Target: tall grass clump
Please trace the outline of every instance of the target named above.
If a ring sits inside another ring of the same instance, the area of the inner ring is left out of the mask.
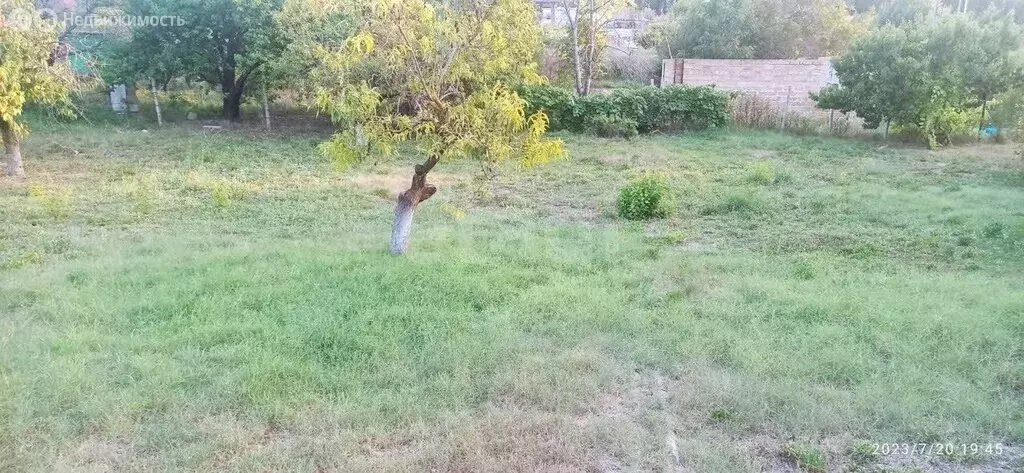
[[[749,93],[742,93],[734,96],[731,101],[729,107],[730,116],[733,123],[743,127],[759,129],[775,129],[780,127],[781,121],[781,112],[774,103],[755,94]]]

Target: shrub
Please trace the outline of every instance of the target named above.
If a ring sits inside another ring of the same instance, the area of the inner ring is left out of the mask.
[[[638,134],[636,122],[632,120],[618,117],[611,117],[602,115],[598,115],[592,118],[589,117],[584,120],[586,130],[595,134],[600,137],[613,138],[623,138],[630,139],[636,137]]]
[[[696,87],[677,86],[621,88],[609,94],[594,94],[586,96],[577,96],[567,90],[551,86],[532,86],[519,89],[520,96],[527,102],[527,114],[542,110],[547,112],[551,119],[551,130],[568,130],[576,132],[592,131],[601,134],[594,126],[606,127],[614,122],[617,128],[630,123],[635,124],[636,132],[641,133],[698,130],[724,126],[728,120],[727,110],[728,95],[706,86]]]
[[[839,113],[838,116],[833,116],[829,126],[829,132],[834,136],[847,136],[850,131],[850,123],[851,123],[849,114]]]
[[[965,111],[944,107],[931,112],[919,123],[906,125],[894,124],[893,134],[906,140],[926,144],[932,149],[936,149],[942,146],[968,142],[976,138],[977,128],[976,118],[981,113],[973,110]]]
[[[652,175],[646,175],[635,180],[620,190],[617,204],[620,217],[629,220],[646,220],[656,218],[665,218],[673,209],[672,195],[666,180],[662,176]]]
[[[977,118],[978,113],[973,110],[955,110],[951,108],[943,108],[930,115],[926,121],[924,127],[930,146],[934,148],[937,144],[946,145],[971,141],[976,138],[978,130]]]
[[[686,130],[700,130],[725,126],[728,121],[727,110],[729,95],[710,87],[703,86],[697,87],[688,87],[675,85],[659,89],[662,93],[661,100],[655,104],[657,113],[649,116],[654,119],[653,123],[659,123],[656,129],[663,131]]]
[[[993,100],[988,110],[987,123],[993,125],[1000,130],[1000,137],[1005,131],[1009,131],[1019,126],[1018,122],[1024,123],[1024,87],[1018,87],[1018,88],[1007,92],[1000,95]]]

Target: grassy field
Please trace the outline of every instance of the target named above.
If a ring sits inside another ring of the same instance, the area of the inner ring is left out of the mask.
[[[411,254],[400,259],[386,255],[395,193],[407,185],[412,161],[369,163],[342,174],[314,152],[322,132],[266,136],[246,130],[210,134],[181,127],[153,131],[99,125],[38,127],[25,146],[28,181],[0,180],[0,450],[0,470],[383,471],[1021,471],[1024,438],[1024,165],[1007,147],[985,146],[930,152],[855,141],[736,131],[622,141],[566,136],[570,159],[528,171],[503,169],[487,180],[472,163],[441,163],[432,177],[441,191],[418,212]],[[614,218],[618,188],[646,171],[664,174],[678,195],[679,210],[664,221],[633,225]],[[876,455],[874,443],[1000,444],[1000,451],[944,455]]]

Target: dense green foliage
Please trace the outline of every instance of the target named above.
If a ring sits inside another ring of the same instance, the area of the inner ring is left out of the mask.
[[[662,176],[648,174],[636,179],[621,189],[617,201],[618,214],[622,218],[629,220],[646,220],[658,218],[664,218],[672,212],[674,206],[670,188],[666,179]]]
[[[52,60],[57,46],[57,30],[55,24],[33,15],[33,3],[27,0],[0,0],[0,121],[4,122],[19,136],[27,131],[20,118],[26,105],[35,104],[55,105],[64,102],[69,92],[70,71],[65,63]]]
[[[859,13],[867,13],[875,9],[879,22],[891,22],[891,20],[911,20],[925,16],[930,12],[940,11],[959,12],[965,12],[973,14],[983,14],[989,11],[995,11],[1002,15],[1013,15],[1018,23],[1024,22],[1024,0],[909,0],[847,0],[845,1]]]
[[[103,74],[109,83],[148,83],[152,78],[162,87],[177,77],[188,81],[204,81],[212,86],[219,86],[223,95],[223,117],[234,120],[240,119],[240,104],[247,87],[261,68],[274,61],[285,47],[274,17],[280,11],[283,0],[125,0],[124,10],[127,15],[142,17],[160,17],[174,19],[163,24],[140,24],[133,27],[128,38],[118,41],[107,49]]]
[[[885,25],[889,25],[900,26],[906,24],[924,21],[928,18],[936,13],[936,6],[934,0],[885,0],[875,5],[875,23],[880,26]]]
[[[1019,87],[997,96],[990,106],[989,111],[989,122],[1002,130],[1012,129],[1016,127],[1018,123],[1024,121],[1024,87]]]
[[[274,88],[298,94],[300,98],[312,100],[316,93],[318,82],[315,71],[320,64],[321,56],[317,53],[324,49],[337,49],[343,47],[348,39],[355,34],[360,23],[360,12],[351,8],[350,2],[317,0],[285,0],[280,13],[274,18],[285,50],[271,62],[265,72]]]
[[[600,137],[632,139],[638,136],[637,123],[635,120],[619,116],[599,115],[592,115],[584,118],[582,125],[584,129],[588,132]]]
[[[26,0],[0,0],[0,141],[7,156],[6,169],[0,174],[22,177],[24,173],[20,152],[20,139],[29,132],[21,117],[27,105],[42,105],[57,106],[65,114],[70,114],[67,99],[73,79],[70,69],[64,61],[53,61],[57,45],[57,29],[55,24],[34,15],[33,2]]]
[[[492,163],[512,158],[529,167],[563,157],[560,141],[545,139],[549,119],[542,113],[524,113],[525,103],[510,87],[540,82],[535,55],[540,43],[540,29],[533,18],[533,5],[526,0],[473,1],[460,5],[438,6],[423,0],[364,1],[350,7],[364,13],[357,33],[341,45],[314,44],[321,60],[313,75],[317,78],[317,107],[343,128],[320,148],[344,167],[366,158],[368,151],[393,157],[402,143],[415,144],[428,159],[425,174],[441,159],[476,158]]]
[[[619,88],[608,94],[594,94],[586,96],[578,96],[567,90],[552,86],[538,85],[520,88],[519,93],[527,103],[529,112],[544,111],[550,116],[552,129],[601,134],[604,129],[614,130],[611,135],[631,136],[639,133],[687,131],[721,127],[726,124],[729,95],[710,87],[690,87],[682,86]]]
[[[958,132],[975,129],[982,124],[979,112],[972,128],[965,119],[967,113],[984,105],[998,94],[1024,83],[1024,64],[1016,51],[1021,45],[1021,29],[1007,18],[978,19],[968,15],[954,15],[922,23],[908,23],[901,26],[885,25],[855,43],[848,54],[833,62],[840,84],[828,87],[813,97],[822,108],[856,112],[863,119],[865,128],[877,128],[882,123],[891,123],[903,129],[913,129],[932,146],[949,143]]]
[[[665,31],[676,57],[716,58],[749,58],[768,59],[806,57],[814,58],[842,54],[852,40],[866,32],[867,26],[863,19],[851,16],[842,0],[722,0],[718,1],[682,0],[675,7],[673,14],[674,20]]]

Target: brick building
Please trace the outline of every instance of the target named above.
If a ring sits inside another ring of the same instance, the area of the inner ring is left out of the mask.
[[[767,60],[669,59],[663,60],[662,84],[713,85],[722,90],[753,93],[777,104],[780,110],[785,108],[788,99],[788,107],[791,113],[806,115],[821,115],[825,112],[817,108],[809,96],[830,84],[838,83],[830,58],[813,59]]]

